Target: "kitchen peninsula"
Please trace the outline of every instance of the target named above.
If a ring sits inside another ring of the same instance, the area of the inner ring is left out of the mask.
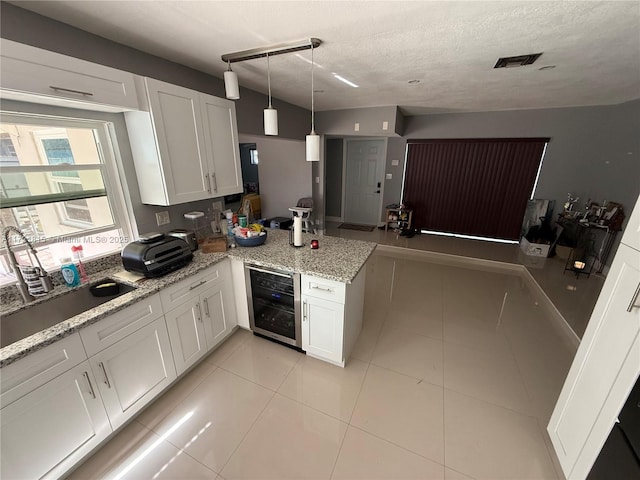
[[[135,290],[37,333],[0,349],[0,369],[19,359],[123,309],[160,291],[230,257],[233,261],[283,270],[350,285],[359,274],[364,272],[363,266],[376,247],[375,243],[324,236],[319,237],[320,249],[314,250],[308,248],[312,235],[303,233],[304,248],[295,248],[289,245],[287,231],[275,229],[268,229],[268,238],[264,245],[257,247],[236,247],[224,253],[214,253],[206,254],[196,251],[192,262],[185,267],[160,278],[143,280],[135,285]],[[18,295],[12,295],[13,287],[3,289],[2,302],[0,314],[4,316],[46,301],[54,296],[63,295],[71,290],[64,286],[57,286],[53,292],[27,305],[22,304]],[[99,272],[92,275],[92,279],[107,278],[122,270],[119,254],[106,259],[97,261]],[[236,291],[236,299],[246,299],[243,287],[242,291]],[[239,324],[248,328],[241,318]],[[234,286],[239,287],[240,283],[236,281]],[[242,305],[238,305],[241,313]]]
[[[361,330],[364,297],[365,263],[376,247],[374,243],[319,236],[320,249],[290,247],[287,231],[269,230],[265,245],[248,248],[236,247],[225,252],[207,254],[197,251],[191,264],[162,277],[136,282],[134,290],[5,346],[0,351],[0,402],[1,412],[3,476],[14,478],[62,477],[96,449],[240,327],[248,328],[247,297],[244,278],[245,264],[299,274],[301,298],[303,305],[302,347],[309,355],[343,367]],[[57,300],[78,290],[58,285],[50,294],[24,306],[14,287],[2,289],[2,317],[18,312],[22,321],[40,324],[41,319],[55,313],[47,304],[55,296]],[[116,277],[123,270],[119,254],[85,264],[93,282]],[[308,246],[312,237],[305,234],[303,240]],[[38,451],[36,456],[20,453]]]

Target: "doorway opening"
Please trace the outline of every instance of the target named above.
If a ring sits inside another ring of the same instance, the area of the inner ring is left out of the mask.
[[[386,153],[386,138],[331,138],[326,140],[326,159],[325,216],[327,221],[346,223],[360,225],[378,226],[381,221],[384,173]]]

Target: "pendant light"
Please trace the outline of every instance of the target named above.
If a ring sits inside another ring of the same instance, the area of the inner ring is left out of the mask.
[[[230,65],[230,60],[228,63],[228,70],[224,72],[224,78],[226,98],[233,100],[237,100],[240,98],[239,89],[238,78],[236,73],[232,71]]]
[[[315,133],[314,112],[314,48],[312,43],[311,50],[311,130],[310,134],[306,136],[306,160],[311,162],[320,160],[320,137]]]
[[[270,70],[269,57],[268,52],[266,56],[267,60],[268,82],[268,93],[269,103],[268,108],[264,109],[264,131],[265,135],[278,136],[278,119],[277,110],[272,107],[271,91],[270,76]]]

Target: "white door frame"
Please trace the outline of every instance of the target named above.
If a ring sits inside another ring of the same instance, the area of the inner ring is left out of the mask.
[[[383,177],[379,179],[381,184],[380,191],[380,196],[376,226],[382,225],[381,217],[385,182],[384,176],[386,172],[386,165],[388,142],[388,137],[363,137],[352,136],[348,137],[343,137],[343,167],[342,176],[343,180],[342,185],[341,216],[341,221],[344,222],[345,215],[347,180],[347,159],[348,141],[362,141],[383,140],[383,159],[381,173]]]

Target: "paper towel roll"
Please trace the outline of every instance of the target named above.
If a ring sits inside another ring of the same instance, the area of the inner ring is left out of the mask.
[[[296,215],[293,219],[294,241],[294,246],[298,247],[303,245],[302,238],[302,218],[297,216]]]

